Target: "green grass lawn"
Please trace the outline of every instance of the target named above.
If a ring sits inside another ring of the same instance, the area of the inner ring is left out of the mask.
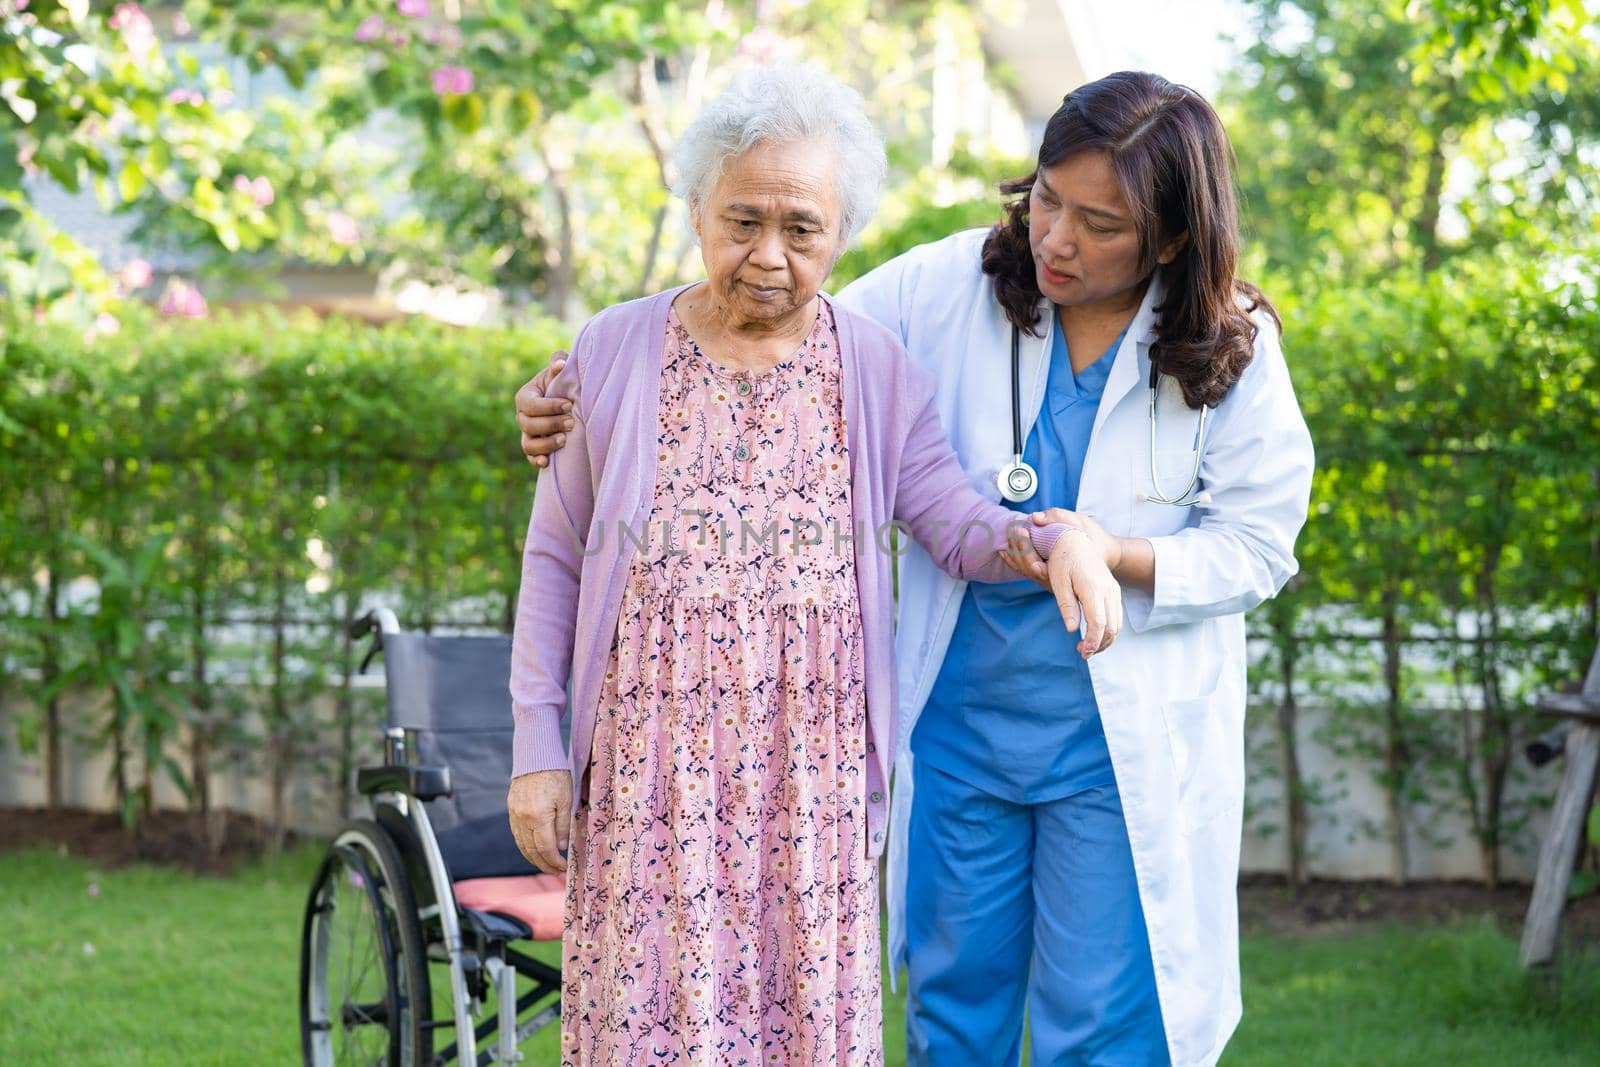
[[[56,1064],[78,1067],[290,1064],[298,1057],[297,1011],[298,942],[304,896],[317,857],[312,853],[291,854],[220,881],[149,868],[99,871],[82,860],[35,851],[0,855],[0,1061],[9,1067]],[[1515,943],[1486,923],[1428,929],[1391,929],[1341,937],[1246,937],[1243,949],[1245,1019],[1223,1062],[1228,1067],[1255,1065],[1584,1065],[1600,1063],[1600,957],[1569,960],[1558,993],[1530,987],[1515,966]],[[889,1064],[902,1061],[902,1001],[886,1001]],[[555,1063],[553,1034],[528,1044],[529,1064]]]

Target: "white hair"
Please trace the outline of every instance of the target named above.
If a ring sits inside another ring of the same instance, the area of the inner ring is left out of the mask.
[[[673,152],[676,174],[672,191],[687,203],[692,217],[697,217],[728,162],[761,143],[825,142],[834,150],[836,188],[842,209],[843,238],[847,241],[861,231],[876,214],[888,171],[883,139],[867,118],[860,94],[811,65],[787,62],[747,69],[706,106],[675,144]]]

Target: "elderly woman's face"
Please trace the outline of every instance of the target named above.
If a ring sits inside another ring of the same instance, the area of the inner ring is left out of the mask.
[[[841,211],[831,147],[816,143],[759,144],[730,161],[699,212],[695,223],[712,296],[722,313],[744,324],[776,323],[808,307],[843,250]]]

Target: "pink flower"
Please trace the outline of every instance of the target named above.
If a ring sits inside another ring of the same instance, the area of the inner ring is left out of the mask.
[[[396,48],[404,48],[410,43],[410,36],[408,32],[403,29],[397,28],[392,28],[388,34],[388,39],[391,45]]]
[[[397,9],[402,16],[414,18],[429,16],[429,6],[426,0],[397,0]]]
[[[355,244],[359,238],[359,234],[355,221],[340,209],[328,212],[326,219],[330,235],[333,241],[339,245],[348,246]]]
[[[211,99],[214,106],[219,107],[226,107],[232,104],[235,99],[235,94],[231,91],[227,89],[217,89],[212,94]]]
[[[209,311],[202,293],[195,287],[182,281],[174,279],[169,285],[166,293],[159,307],[160,311],[164,314],[195,318],[204,317]]]
[[[88,895],[91,897],[98,897],[99,893],[99,887],[97,882],[91,881],[88,887]]]
[[[235,176],[233,183],[235,189],[250,196],[257,207],[266,207],[273,203],[275,198],[274,190],[270,180],[263,176],[259,176],[252,180],[245,175],[241,174]]]
[[[187,36],[192,30],[192,25],[183,13],[179,11],[172,18],[172,28],[175,34],[179,36]]]
[[[425,40],[430,44],[451,51],[459,50],[463,43],[463,37],[461,32],[453,23],[446,23],[442,25],[428,27],[424,34]]]
[[[473,72],[463,67],[445,66],[433,71],[431,75],[432,85],[435,93],[441,95],[470,93],[475,85]]]
[[[377,39],[382,33],[385,27],[383,19],[376,15],[371,15],[360,23],[354,33],[354,40],[361,43],[366,43]]]
[[[150,284],[153,274],[151,265],[146,259],[136,258],[124,265],[120,273],[120,279],[124,287],[130,291],[140,289]]]
[[[120,328],[120,322],[115,316],[108,312],[102,312],[96,316],[95,329],[101,334],[109,335],[117,333]],[[91,886],[91,895],[97,895],[98,891],[96,884]]]
[[[167,97],[168,101],[177,104],[188,104],[194,106],[202,106],[206,100],[202,92],[193,89],[179,88],[171,91]]]
[[[138,3],[118,3],[107,25],[121,34],[125,46],[133,55],[143,58],[155,47],[156,41],[153,24]]]
[[[753,61],[758,65],[770,62],[777,56],[783,45],[782,39],[776,32],[761,25],[742,38],[738,47],[739,56]]]

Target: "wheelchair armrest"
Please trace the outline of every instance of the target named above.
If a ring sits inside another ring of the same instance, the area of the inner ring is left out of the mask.
[[[449,767],[408,766],[386,765],[385,766],[361,768],[357,772],[357,785],[359,793],[366,795],[382,792],[403,793],[424,801],[451,795],[452,789]]]

